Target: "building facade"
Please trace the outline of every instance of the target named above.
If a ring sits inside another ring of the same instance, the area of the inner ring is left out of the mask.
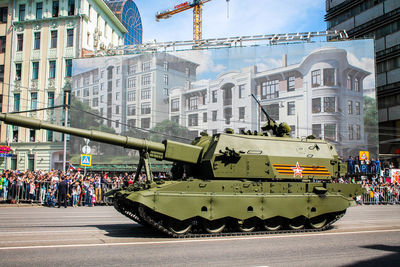
[[[379,148],[381,156],[393,157],[399,159],[400,151],[400,52],[400,1],[396,0],[361,0],[357,1],[343,0],[326,0],[326,13],[325,18],[328,30],[336,30],[334,29],[346,30],[350,38],[356,38],[371,37],[375,38],[376,60],[376,67],[377,75],[376,79],[379,122]]]
[[[166,53],[149,54],[151,53],[132,56],[121,56],[106,58],[83,59],[79,61],[93,62],[89,65],[96,65],[100,67],[87,70],[73,75],[73,86],[72,93],[93,109],[97,110],[101,116],[107,118],[103,122],[108,126],[114,128],[117,133],[123,133],[129,130],[129,127],[137,127],[146,129],[150,129],[157,123],[169,118],[168,115],[168,97],[170,89],[185,84],[189,84],[196,79],[196,69],[198,65],[194,63]]]
[[[128,31],[124,36],[124,45],[142,44],[143,27],[141,18],[140,13],[134,1],[132,0],[109,0],[105,2],[117,17],[121,21]]]
[[[64,94],[71,90],[72,74],[72,59],[83,56],[96,50],[123,44],[123,37],[127,30],[102,0],[83,0],[37,1],[17,0],[13,2],[12,15],[12,22],[14,26],[11,30],[13,41],[10,62],[9,104],[6,112],[17,112],[30,117],[47,120],[59,124],[63,124],[64,114],[62,108],[50,109],[53,107],[64,104]],[[37,131],[20,127],[7,126],[8,136],[1,136],[1,141],[10,144],[14,157],[0,165],[6,168],[31,169],[41,169],[62,168],[63,154],[63,135],[49,131],[41,130]]]
[[[200,131],[206,131],[211,135],[231,128],[236,132],[251,130],[260,131],[261,126],[266,122],[266,116],[261,113],[251,94],[255,94],[263,107],[274,120],[288,123],[292,128],[291,136],[300,138],[313,135],[317,138],[323,138],[334,143],[342,155],[350,153],[351,147],[363,147],[367,141],[364,132],[363,95],[363,80],[370,73],[349,64],[346,50],[333,48],[322,48],[311,53],[297,64],[287,66],[286,54],[282,56],[283,67],[258,72],[255,66],[245,68],[240,71],[231,71],[222,73],[214,80],[195,82],[188,88],[177,87],[170,93],[170,119],[188,127],[192,132],[198,135]]]

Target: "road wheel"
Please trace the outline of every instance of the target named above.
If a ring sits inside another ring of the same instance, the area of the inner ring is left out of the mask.
[[[309,220],[309,224],[311,228],[315,229],[319,229],[325,226],[327,221],[327,217],[324,215],[319,215],[321,216],[317,216],[313,218],[310,218]]]
[[[303,229],[305,224],[305,220],[303,216],[299,216],[299,217],[294,218],[290,220],[288,225],[290,229],[294,230],[298,230]]]
[[[186,234],[191,231],[192,225],[191,220],[187,220],[181,221],[176,219],[170,218],[168,220],[168,229],[172,232],[178,235],[182,235]]]
[[[264,228],[269,231],[275,231],[279,230],[282,226],[283,221],[282,220],[280,217],[275,217],[273,218],[272,218],[264,220]]]
[[[248,218],[250,219],[242,220],[238,220],[238,227],[241,232],[251,232],[255,230],[256,229],[257,221],[255,218]]]
[[[211,221],[207,220],[204,222],[204,228],[206,232],[214,234],[215,233],[219,233],[223,231],[225,229],[226,225],[226,220],[224,219],[217,219],[219,220],[215,220]]]

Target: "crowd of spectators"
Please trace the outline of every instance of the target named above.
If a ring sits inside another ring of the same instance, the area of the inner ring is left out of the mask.
[[[92,206],[96,204],[103,204],[109,200],[102,195],[108,190],[118,188],[124,185],[132,184],[136,173],[129,174],[123,173],[110,175],[109,173],[89,173],[85,175],[77,171],[63,172],[57,170],[47,171],[26,171],[24,172],[12,170],[3,170],[0,174],[0,201],[13,203],[22,202],[39,203],[46,206],[53,207],[60,203],[59,198],[59,185],[61,181],[65,180],[67,187],[67,195],[68,205],[73,207],[82,206]],[[155,176],[161,179],[166,178],[165,173],[160,173]],[[139,181],[145,180],[145,174],[139,174]]]
[[[103,195],[107,190],[120,188],[123,185],[128,186],[133,183],[136,172],[130,174],[126,173],[89,173],[85,175],[77,171],[62,172],[57,170],[47,171],[27,171],[23,172],[16,170],[3,170],[0,174],[0,201],[11,203],[21,202],[38,203],[45,206],[54,207],[60,203],[59,198],[59,184],[63,179],[67,184],[67,195],[68,205],[73,207],[82,206],[91,206],[111,202]],[[349,168],[348,173],[345,177],[340,177],[336,182],[343,183],[361,183],[367,191],[357,202],[367,204],[399,204],[400,190],[400,185],[396,183],[387,182],[380,172],[381,166],[379,160],[364,161],[366,163],[360,163],[355,159],[352,166],[348,161]],[[155,178],[162,179],[169,178],[166,173],[153,174]],[[140,174],[138,180],[143,182],[146,178],[145,174]],[[358,168],[361,174],[370,174],[363,176],[357,176]]]

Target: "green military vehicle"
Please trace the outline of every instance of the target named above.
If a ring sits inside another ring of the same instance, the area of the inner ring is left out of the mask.
[[[37,129],[45,129],[87,138],[92,140],[138,150],[141,156],[134,183],[130,186],[108,192],[108,196],[113,198],[115,209],[138,223],[152,227],[174,237],[194,237],[227,235],[277,233],[281,232],[318,231],[327,229],[336,221],[343,216],[347,208],[355,204],[353,199],[364,191],[360,185],[334,183],[335,179],[346,172],[346,166],[338,159],[338,155],[333,145],[325,141],[310,138],[296,139],[288,137],[289,128],[285,123],[278,124],[270,118],[263,128],[263,133],[248,132],[240,134],[222,133],[211,136],[205,134],[195,139],[191,145],[168,140],[161,143],[95,131],[60,126],[29,118],[11,114],[0,114],[0,119],[8,124]],[[154,180],[148,158],[173,161],[172,180],[164,181]],[[143,171],[146,175],[146,181],[138,182],[138,174]]]

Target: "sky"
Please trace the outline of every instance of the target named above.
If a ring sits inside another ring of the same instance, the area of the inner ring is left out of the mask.
[[[228,19],[227,4],[226,0],[213,0],[203,5],[203,39],[230,37],[266,34],[307,32],[312,31],[321,31],[326,30],[326,22],[324,21],[325,9],[325,1],[321,0],[229,0],[229,17]],[[191,9],[182,12],[174,15],[168,19],[157,21],[155,19],[155,13],[173,8],[175,5],[188,1],[186,0],[134,0],[138,8],[141,15],[143,28],[143,42],[148,42],[156,40],[158,42],[192,40],[193,36],[193,13]]]

